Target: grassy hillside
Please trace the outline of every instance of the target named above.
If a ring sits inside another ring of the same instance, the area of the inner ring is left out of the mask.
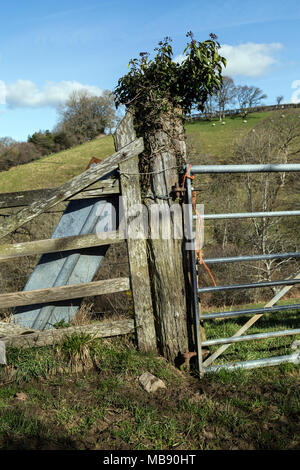
[[[113,140],[111,136],[106,136],[101,138],[53,155],[47,156],[41,159],[22,166],[12,168],[8,171],[0,173],[0,192],[10,192],[58,186],[84,170],[92,157],[104,158],[114,152]],[[225,161],[227,156],[231,153],[235,140],[240,137],[256,125],[260,121],[271,114],[270,113],[254,113],[247,118],[247,123],[243,123],[241,118],[232,119],[228,118],[225,119],[226,124],[222,125],[217,119],[211,122],[201,121],[186,124],[187,141],[189,150],[192,149],[192,153],[198,155],[209,155]]]
[[[271,116],[274,112],[264,112],[262,113],[254,113],[249,115],[246,120],[246,124],[239,116],[233,119],[227,118],[223,121],[226,124],[222,124],[218,119],[214,119],[211,121],[195,121],[186,125],[186,131],[188,147],[190,151],[193,155],[193,159],[197,160],[197,156],[204,155],[212,157],[220,162],[226,162],[226,158],[232,154],[235,142],[257,125],[261,121],[266,118]]]
[[[25,165],[12,168],[5,172],[0,172],[0,192],[11,192],[25,190],[55,187],[67,181],[77,174],[79,174],[85,170],[89,162],[93,157],[100,158],[104,158],[114,152],[113,140],[112,136],[106,136],[53,155],[48,156]]]

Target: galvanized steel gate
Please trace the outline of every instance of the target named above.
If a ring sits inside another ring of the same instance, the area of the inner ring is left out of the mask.
[[[282,306],[274,306],[292,286],[300,283],[300,272],[292,279],[245,284],[228,285],[213,287],[198,288],[197,281],[197,268],[195,250],[193,221],[198,215],[193,215],[192,202],[192,195],[193,189],[191,179],[186,177],[186,189],[188,208],[186,215],[187,232],[191,250],[190,264],[194,318],[194,328],[197,353],[198,368],[201,375],[207,372],[213,372],[223,369],[252,368],[265,366],[276,365],[287,362],[300,364],[300,349],[298,348],[293,354],[249,361],[230,363],[212,366],[213,361],[218,357],[233,343],[283,336],[296,335],[300,334],[300,329],[292,329],[242,336],[248,329],[255,322],[265,313],[288,310],[300,310],[300,304],[294,304]],[[272,286],[284,286],[265,306],[261,308],[204,314],[199,314],[199,295],[209,292],[266,287]],[[202,174],[249,173],[284,172],[300,172],[300,164],[256,164],[252,165],[188,165],[189,175]],[[252,317],[242,328],[231,337],[227,337],[208,340],[202,338],[200,323],[219,318],[224,319],[249,315]],[[205,259],[205,264],[230,263],[271,259],[283,259],[300,257],[300,251],[291,253],[282,253]],[[204,214],[202,219],[207,220],[243,218],[295,216],[300,216],[300,211],[255,212],[218,214]],[[205,360],[202,359],[203,349],[214,345],[221,345],[219,349]]]

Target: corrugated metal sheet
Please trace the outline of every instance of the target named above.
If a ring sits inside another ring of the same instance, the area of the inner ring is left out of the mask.
[[[68,252],[63,252],[43,255],[30,277],[24,289],[29,290],[82,283],[92,281],[102,262],[109,246],[91,248]],[[113,214],[118,210],[118,198],[113,196],[104,200],[99,198],[71,201],[67,207],[51,237],[56,238],[94,233],[101,231],[116,230],[116,219]],[[12,321],[25,327],[43,330],[52,328],[54,324],[62,320],[69,322],[75,315],[80,305],[80,298],[74,300],[47,304],[19,307],[14,310]]]

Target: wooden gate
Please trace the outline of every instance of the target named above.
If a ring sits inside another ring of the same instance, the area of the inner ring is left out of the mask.
[[[16,292],[0,295],[1,308],[15,307],[14,322],[41,330],[51,327],[49,312],[53,311],[57,302],[77,300],[85,297],[132,290],[135,316],[134,320],[115,321],[91,326],[93,332],[97,331],[96,336],[111,336],[128,332],[135,330],[139,349],[143,351],[156,350],[156,341],[145,240],[132,240],[127,239],[130,273],[130,278],[119,278],[90,282],[68,283],[68,275],[62,276],[61,283],[51,281],[50,285],[33,290],[27,289],[21,292]],[[63,201],[98,201],[100,197],[106,200],[119,195],[124,196],[128,207],[123,208],[126,228],[127,224],[128,208],[132,204],[137,204],[141,199],[138,174],[138,156],[143,150],[143,140],[134,138],[132,116],[128,113],[118,127],[115,137],[116,153],[96,165],[90,167],[85,172],[69,181],[58,188],[1,195],[0,208],[15,207],[23,207],[18,213],[8,217],[0,228],[0,238],[2,238],[41,214]],[[64,256],[64,262],[72,266],[87,249],[97,248],[101,257],[101,248],[123,241],[125,236],[117,230],[106,232],[104,238],[95,234],[95,223],[80,234],[60,237],[54,232],[54,238],[21,243],[0,245],[0,262],[10,259],[39,254],[44,256],[54,254],[52,270],[56,268],[55,262]],[[20,340],[18,344],[29,345],[39,342],[43,343],[60,337],[59,330],[28,334],[25,341]],[[67,313],[61,310],[57,318],[68,320],[77,310],[68,308]],[[128,182],[123,175],[126,171],[137,175]],[[38,316],[39,324],[35,323]],[[57,264],[57,270],[62,269]]]

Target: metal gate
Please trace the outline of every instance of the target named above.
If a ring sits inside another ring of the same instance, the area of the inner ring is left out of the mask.
[[[263,314],[273,312],[288,310],[300,310],[300,304],[293,304],[281,306],[276,306],[277,302],[295,285],[300,284],[300,271],[294,278],[281,280],[255,283],[239,284],[199,288],[197,280],[197,266],[195,249],[193,220],[199,216],[193,214],[193,192],[192,179],[195,174],[259,173],[278,172],[300,172],[300,164],[256,164],[252,165],[187,165],[186,170],[188,176],[185,180],[188,208],[186,212],[187,236],[190,246],[190,265],[194,320],[194,329],[197,354],[198,368],[200,375],[209,372],[215,372],[221,369],[233,370],[240,368],[248,369],[258,367],[277,365],[288,362],[300,364],[300,349],[297,341],[294,354],[254,360],[216,365],[211,365],[230,345],[239,342],[286,336],[299,335],[300,329],[283,330],[242,336]],[[284,286],[264,307],[258,308],[219,312],[203,314],[199,314],[199,295],[209,292],[224,291],[239,289],[248,289],[265,287]],[[204,322],[220,318],[225,319],[246,316],[252,317],[231,337],[226,337],[215,339],[203,339],[201,326]],[[292,253],[261,254],[255,255],[204,259],[206,265],[221,263],[235,263],[271,259],[300,258],[300,251]],[[300,210],[294,211],[253,212],[241,213],[209,214],[203,215],[204,220],[254,218],[265,217],[300,216]],[[203,361],[202,355],[205,347],[220,345],[219,349]]]

